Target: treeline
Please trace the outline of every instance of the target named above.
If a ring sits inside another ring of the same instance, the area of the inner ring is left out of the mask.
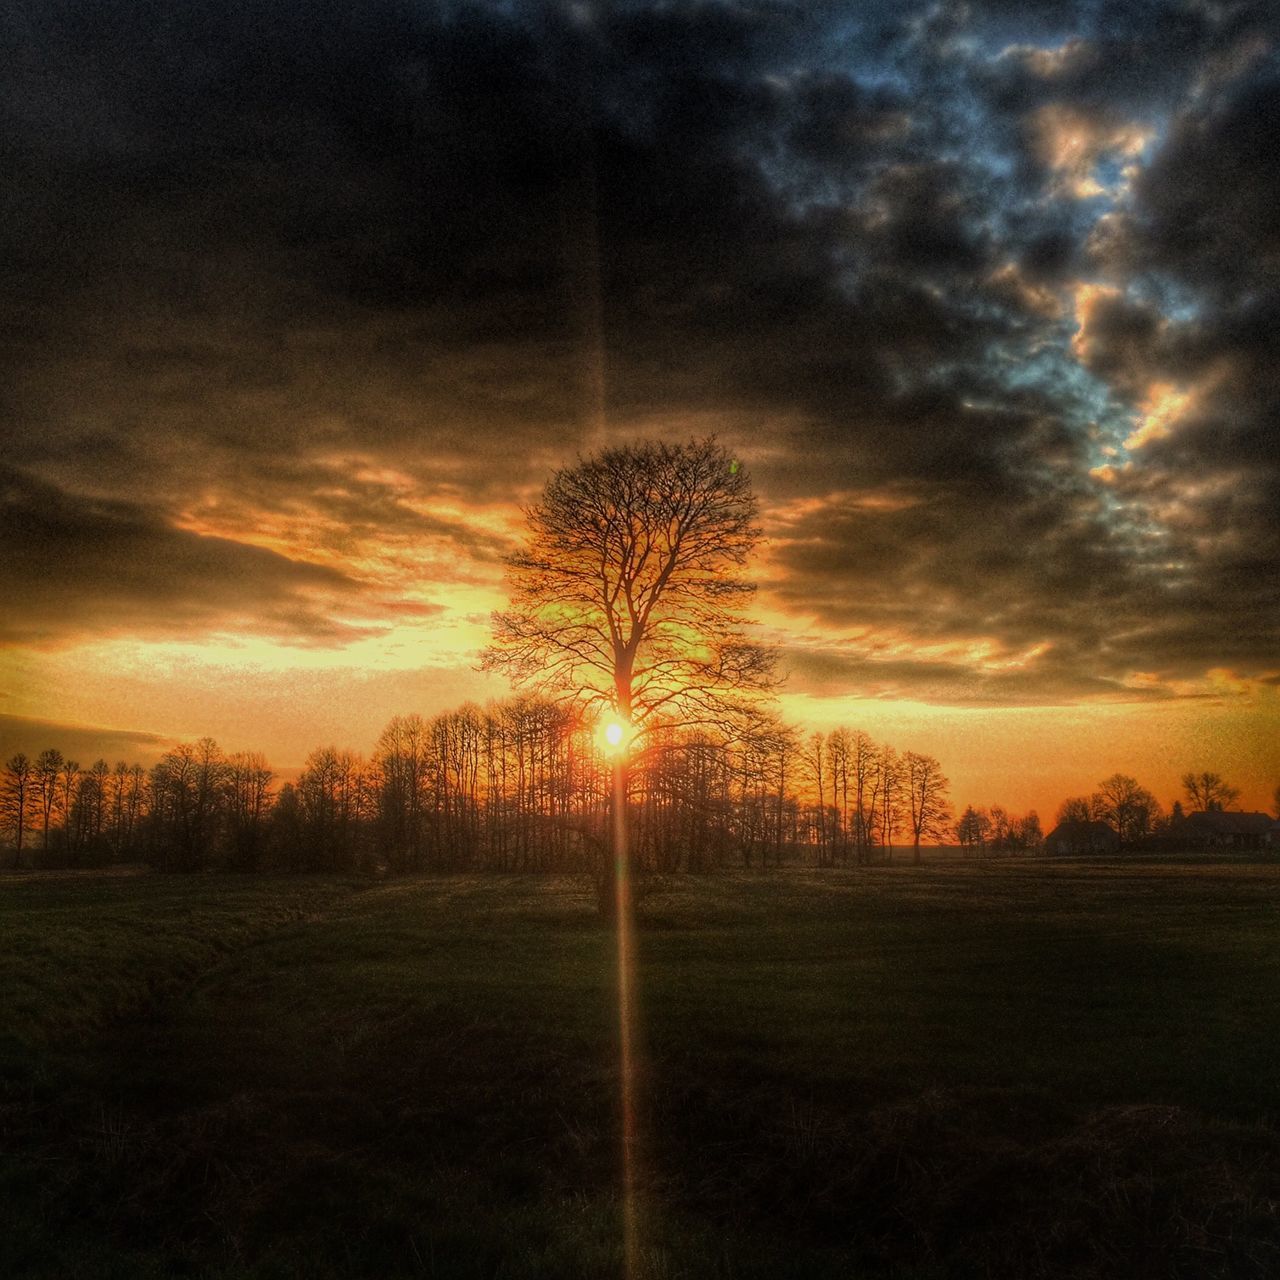
[[[1102,824],[1109,828],[1121,846],[1134,847],[1178,840],[1188,815],[1222,813],[1231,810],[1240,800],[1240,790],[1231,785],[1216,771],[1185,772],[1181,777],[1183,796],[1172,801],[1167,811],[1153,793],[1132,776],[1116,773],[1098,783],[1097,789],[1088,795],[1069,798],[1058,808],[1058,824]],[[1276,787],[1274,813],[1280,819],[1280,787]]]
[[[470,705],[429,718],[399,715],[386,726],[370,757],[328,746],[312,752],[296,780],[282,782],[259,752],[226,753],[210,738],[170,749],[153,767],[99,760],[86,770],[54,749],[9,759],[0,778],[0,817],[17,865],[90,866],[141,860],[164,870],[415,871],[439,870],[572,871],[593,868],[608,846],[611,768],[589,723],[571,706],[524,696],[482,707]],[[630,760],[628,798],[633,856],[641,868],[663,872],[780,865],[790,860],[821,866],[864,864],[891,858],[897,841],[913,848],[944,838],[949,815],[946,779],[934,758],[877,743],[864,732],[842,728],[805,739],[775,717],[734,732],[661,725],[645,734]]]
[[[1059,808],[1057,818],[1058,824],[1100,822],[1110,827],[1122,845],[1132,845],[1165,829],[1168,823],[1161,804],[1154,794],[1131,776],[1117,773],[1099,783],[1098,789],[1087,796],[1068,798]],[[1173,807],[1174,816],[1181,816],[1181,804],[1175,800]]]
[[[1067,798],[1057,809],[1055,826],[1101,824],[1114,834],[1116,845],[1127,848],[1144,847],[1158,840],[1176,839],[1187,812],[1222,812],[1238,801],[1240,792],[1215,772],[1205,771],[1181,775],[1185,801],[1176,798],[1167,811],[1152,792],[1131,775],[1116,773],[1100,781],[1091,794]],[[990,850],[1000,852],[1036,851],[1044,846],[1046,835],[1034,810],[1024,816],[1014,816],[995,804],[988,809],[967,807],[954,825],[954,839],[969,854]],[[1280,793],[1276,805],[1280,812]]]
[[[997,804],[986,808],[967,807],[956,822],[954,829],[954,837],[964,853],[973,854],[989,850],[999,852],[1035,852],[1043,847],[1044,835],[1038,815],[1034,810],[1022,816],[1014,816]]]
[[[331,746],[313,750],[296,780],[282,782],[260,752],[225,753],[211,738],[175,746],[153,766],[99,760],[86,769],[54,749],[12,756],[0,770],[0,833],[10,847],[9,866],[89,867],[143,861],[163,870],[420,872],[433,870],[574,871],[593,869],[608,848],[611,768],[592,726],[570,705],[521,696],[482,707],[471,704],[431,717],[397,716],[386,726],[369,757]],[[906,847],[918,860],[921,844],[956,843],[963,854],[1041,851],[1046,839],[1036,812],[1016,816],[997,804],[952,814],[939,761],[921,753],[901,752],[859,730],[840,728],[803,737],[775,716],[730,733],[662,725],[644,735],[630,761],[628,795],[632,853],[640,868],[662,872],[801,864],[825,868],[886,862]],[[1105,824],[1126,847],[1177,834],[1184,813],[1180,800],[1164,811],[1151,792],[1127,775],[1114,774],[1092,794],[1063,801],[1056,822]],[[1205,771],[1182,778],[1188,810],[1209,812],[1230,807],[1240,794],[1217,774]]]

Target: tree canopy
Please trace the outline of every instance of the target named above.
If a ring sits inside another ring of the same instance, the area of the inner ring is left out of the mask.
[[[745,608],[755,588],[741,573],[760,540],[756,503],[746,471],[713,437],[681,444],[644,442],[609,448],[553,473],[537,503],[526,511],[528,538],[524,547],[508,559],[510,607],[494,615],[493,641],[481,660],[484,669],[504,672],[522,687],[608,707],[641,729],[654,720],[676,718],[687,724],[721,724],[749,706],[750,696],[772,688],[773,654],[748,636]]]
[[[1198,772],[1188,772],[1183,774],[1181,779],[1184,791],[1193,810],[1208,812],[1228,809],[1239,800],[1240,793],[1238,789],[1228,784],[1222,776],[1215,772],[1205,770]]]

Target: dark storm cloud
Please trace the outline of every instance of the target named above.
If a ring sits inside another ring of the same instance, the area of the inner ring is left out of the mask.
[[[266,550],[175,528],[155,512],[127,501],[74,499],[63,491],[7,467],[0,470],[0,525],[5,531],[5,554],[0,563],[0,595],[8,602],[0,626],[0,641],[42,643],[67,631],[89,630],[96,634],[188,635],[193,629],[216,629],[249,620],[287,641],[326,642],[356,637],[358,630],[329,620],[334,602],[351,601],[356,584],[337,570],[291,560]]]
[[[1152,644],[1203,662],[1215,643],[1243,669],[1274,669],[1280,648],[1280,438],[1280,350],[1280,167],[1273,142],[1280,124],[1280,72],[1272,43],[1266,56],[1257,40],[1237,60],[1237,75],[1224,63],[1191,104],[1171,118],[1165,145],[1137,179],[1133,204],[1098,238],[1098,261],[1135,297],[1120,331],[1100,333],[1091,353],[1096,370],[1123,396],[1146,380],[1186,390],[1189,403],[1168,432],[1155,434],[1116,477],[1116,492],[1131,510],[1151,512],[1165,532],[1167,561],[1177,566],[1178,592],[1189,600],[1182,613],[1151,619]]]
[[[1088,675],[1050,659],[1033,659],[1024,669],[982,670],[966,662],[868,657],[839,650],[784,647],[781,658],[794,683],[815,695],[841,695],[855,688],[862,697],[886,700],[910,699],[934,704],[965,707],[1069,704],[1086,699],[1119,702],[1162,701],[1173,696],[1163,687],[1142,688]]]
[[[152,762],[172,745],[172,740],[153,733],[69,724],[0,713],[0,758],[8,759],[16,752],[25,752],[33,761],[42,750],[53,747],[87,767],[95,758],[102,757],[114,762],[118,760]]]
[[[1116,268],[1137,272],[1154,271],[1171,274],[1214,306],[1227,306],[1256,288],[1273,289],[1280,269],[1280,167],[1276,165],[1275,139],[1280,128],[1280,68],[1271,58],[1247,78],[1230,83],[1174,117],[1164,146],[1137,180],[1135,209],[1121,220],[1115,238]]]
[[[382,473],[407,476],[423,500],[515,502],[556,463],[597,444],[597,385],[614,436],[720,428],[747,455],[767,505],[773,598],[824,625],[1041,651],[1024,673],[978,679],[983,697],[1106,696],[1135,671],[1182,679],[1219,665],[1257,674],[1274,662],[1277,605],[1259,561],[1275,548],[1276,199],[1274,33],[1263,7],[1006,5],[590,4],[151,5],[102,2],[10,6],[0,154],[14,178],[0,195],[8,388],[0,393],[11,463],[57,487],[66,531],[27,538],[22,584],[43,583],[99,521],[108,527],[80,580],[95,608],[33,609],[22,628],[213,626],[230,605],[219,583],[238,576],[244,613],[324,637],[330,599],[375,590],[231,541],[292,516],[309,521],[328,563],[379,537],[397,547],[428,540],[464,561],[495,557],[503,543],[478,521],[434,513]],[[1122,447],[1155,383],[1195,384],[1194,413],[1128,453]],[[122,558],[148,539],[164,548],[153,577],[135,577]],[[158,511],[220,521],[221,542],[171,528]],[[922,666],[917,686],[942,699],[960,674]],[[1080,282],[1104,284],[1085,317],[1073,309]]]

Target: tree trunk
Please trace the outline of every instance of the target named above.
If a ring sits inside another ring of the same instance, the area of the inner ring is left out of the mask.
[[[611,836],[608,849],[603,858],[602,874],[597,878],[597,904],[599,913],[603,919],[614,922],[631,913],[631,868],[629,818],[626,801],[628,786],[628,765],[625,755],[621,755],[612,767],[612,798],[610,808]]]

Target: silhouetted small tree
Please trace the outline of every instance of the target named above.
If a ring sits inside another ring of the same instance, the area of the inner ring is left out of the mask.
[[[1153,795],[1130,776],[1117,773],[1099,783],[1099,793],[1106,805],[1103,818],[1117,834],[1122,845],[1131,844],[1151,832],[1160,814],[1160,804]]]
[[[5,763],[3,776],[0,780],[0,815],[13,838],[15,851],[13,867],[20,868],[26,830],[33,811],[36,789],[36,771],[26,753],[18,752]]]
[[[1099,792],[1085,797],[1074,797],[1064,800],[1057,811],[1056,823],[1106,821],[1107,801]]]
[[[49,848],[51,821],[57,802],[59,779],[64,762],[61,752],[51,748],[42,751],[37,758],[35,769],[37,801],[43,829],[42,850],[47,857]]]
[[[930,756],[908,751],[902,758],[905,790],[913,842],[913,861],[918,865],[921,859],[920,848],[923,839],[943,839],[951,814],[947,794],[949,783],[936,759]]]
[[[229,865],[237,870],[252,871],[258,867],[266,843],[267,819],[271,804],[271,785],[274,775],[264,756],[257,752],[237,752],[228,757],[224,781],[226,804]]]
[[[1220,774],[1209,771],[1183,773],[1181,780],[1185,795],[1192,809],[1205,812],[1220,811],[1229,808],[1238,801],[1240,794],[1238,789],[1229,785]]]
[[[975,851],[981,849],[985,843],[990,827],[990,819],[984,810],[976,810],[969,804],[955,824],[954,833],[958,842],[965,851]]]

